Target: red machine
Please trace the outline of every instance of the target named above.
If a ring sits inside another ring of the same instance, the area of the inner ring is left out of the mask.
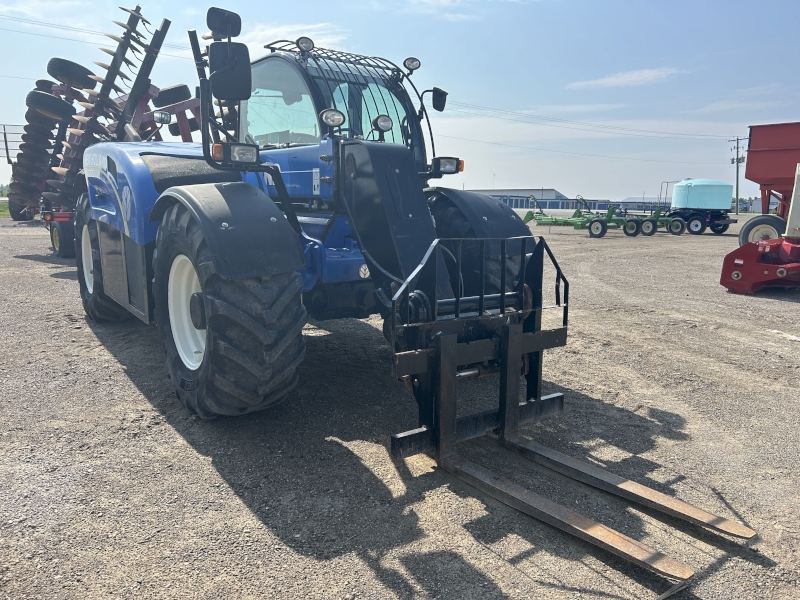
[[[747,243],[725,256],[720,282],[729,292],[752,295],[757,291],[767,287],[781,287],[785,288],[800,287],[800,198],[800,148],[798,148],[798,161],[794,166],[794,177],[788,181],[789,190],[793,190],[791,203],[781,204],[785,211],[785,234],[777,239],[767,239]],[[785,187],[782,198],[789,197]]]
[[[786,221],[794,186],[796,165],[800,162],[800,122],[751,126],[745,176],[749,180],[760,185],[762,205],[762,214],[768,214],[771,198],[778,199],[777,215]]]

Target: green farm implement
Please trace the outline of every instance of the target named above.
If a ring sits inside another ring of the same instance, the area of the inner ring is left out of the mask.
[[[588,229],[590,237],[597,238],[603,237],[609,228],[621,228],[626,236],[637,236],[642,230],[642,220],[617,214],[617,207],[612,205],[605,214],[593,212],[581,196],[577,196],[576,200],[581,206],[569,217],[558,217],[547,215],[541,208],[537,201],[533,199],[538,212],[529,211],[522,220],[526,223],[534,221],[537,226],[571,226],[576,230]]]
[[[662,214],[662,209],[660,206],[653,214],[641,220],[641,235],[648,236],[654,235],[659,228],[663,227],[665,230],[674,235],[681,235],[686,229],[686,223],[681,217],[671,217]]]

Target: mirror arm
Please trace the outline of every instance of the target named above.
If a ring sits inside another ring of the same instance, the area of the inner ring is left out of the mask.
[[[262,164],[259,170],[268,173],[271,177],[284,213],[290,225],[298,234],[302,236],[303,232],[293,206],[280,170],[277,166]]]

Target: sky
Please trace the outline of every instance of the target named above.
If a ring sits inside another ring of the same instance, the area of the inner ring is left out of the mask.
[[[795,75],[800,42],[794,28],[800,20],[800,1],[640,0],[435,0],[324,2],[262,0],[219,4],[242,15],[243,27],[240,40],[249,44],[253,59],[264,53],[263,44],[282,38],[312,37],[317,46],[383,57],[398,63],[412,55],[423,63],[413,77],[420,90],[437,86],[449,92],[447,109],[441,114],[431,111],[437,154],[465,159],[465,172],[441,182],[453,188],[555,188],[570,197],[621,199],[631,196],[657,196],[663,182],[688,178],[711,178],[735,183],[731,137],[747,137],[749,125],[800,120],[800,86]],[[0,123],[24,123],[25,97],[36,79],[47,77],[46,61],[57,55],[103,73],[91,63],[109,59],[96,46],[114,43],[95,32],[120,33],[113,20],[126,21],[118,1],[40,0],[0,2]],[[197,84],[188,49],[187,28],[205,32],[205,5],[182,1],[155,3],[142,0],[142,14],[155,25],[169,18],[170,30],[152,76],[154,85]],[[746,180],[742,168],[740,196],[758,195],[758,186]],[[0,163],[0,182],[9,180],[11,168]]]

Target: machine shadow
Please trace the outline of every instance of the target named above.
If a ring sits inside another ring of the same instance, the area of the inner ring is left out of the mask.
[[[87,323],[99,339],[124,367],[128,376],[146,398],[196,451],[211,458],[213,466],[257,518],[288,547],[298,553],[322,561],[353,552],[369,566],[385,586],[402,598],[418,596],[420,586],[434,594],[445,572],[449,597],[503,597],[494,582],[459,554],[406,546],[423,545],[426,535],[416,506],[431,492],[447,486],[459,496],[482,499],[486,514],[463,525],[479,544],[490,547],[513,533],[527,541],[533,554],[540,552],[560,556],[584,569],[587,553],[659,593],[664,591],[666,581],[492,500],[438,469],[412,474],[405,461],[390,461],[388,451],[390,434],[417,427],[417,409],[412,394],[392,378],[390,367],[390,351],[380,331],[367,322],[350,319],[316,324],[306,332],[307,356],[301,368],[299,386],[281,405],[257,414],[203,422],[190,414],[177,402],[165,372],[157,331],[134,320],[116,324]],[[632,456],[606,466],[612,471],[671,494],[670,485],[647,477],[660,466],[637,455],[653,447],[657,438],[686,439],[681,416],[654,410],[645,417],[545,382],[545,394],[563,390],[567,395],[565,415],[525,428],[525,434],[568,454],[586,459],[586,448],[579,442],[612,437],[615,427],[633,427],[639,434],[625,437],[624,449]],[[527,461],[516,459],[485,437],[462,445],[463,454],[551,498],[636,538],[643,534],[643,521],[622,502],[549,472],[546,477]],[[496,377],[459,383],[464,413],[496,405],[498,390]],[[400,562],[415,581],[383,560],[391,552],[400,555]],[[540,584],[550,585],[554,577],[544,572]],[[506,558],[515,567],[528,556]],[[739,546],[726,540],[731,553]],[[496,460],[499,452],[510,460]]]

